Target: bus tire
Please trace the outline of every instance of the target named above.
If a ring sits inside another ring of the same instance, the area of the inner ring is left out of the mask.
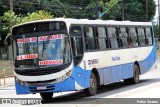
[[[134,66],[134,74],[132,79],[131,77],[131,83],[136,84],[140,83],[139,82],[140,71],[138,65],[136,63]]]
[[[86,95],[91,96],[95,95],[97,93],[97,89],[98,85],[97,86],[97,81],[96,77],[94,73],[91,73],[90,82],[90,87],[84,90]]]
[[[53,95],[53,92],[43,92],[45,93],[40,93],[41,98],[44,100],[48,100],[52,99]]]
[[[140,72],[139,68],[137,64],[134,65],[133,77],[128,79],[124,79],[124,83],[127,85],[128,84],[135,84],[139,83],[139,78]]]

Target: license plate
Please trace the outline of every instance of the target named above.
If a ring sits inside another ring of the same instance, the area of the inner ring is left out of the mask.
[[[41,86],[36,88],[38,89],[36,90],[42,90],[46,89],[46,86]]]

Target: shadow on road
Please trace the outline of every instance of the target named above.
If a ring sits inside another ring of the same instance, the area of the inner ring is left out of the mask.
[[[53,103],[64,104],[76,104],[74,103],[83,104],[94,104],[95,100],[100,99],[102,99],[104,97],[111,96],[109,95],[117,94],[121,92],[129,91],[129,90],[148,85],[152,83],[160,82],[160,79],[143,79],[142,81],[141,79],[139,84],[135,84],[125,85],[123,81],[111,84],[109,84],[105,86],[103,86],[100,88],[95,96],[91,96],[91,97],[84,95],[86,94],[82,91],[73,93],[60,96],[54,97],[50,100],[42,100],[42,104],[49,104]]]

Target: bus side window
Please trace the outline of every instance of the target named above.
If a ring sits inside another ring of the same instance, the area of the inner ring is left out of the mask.
[[[117,49],[118,47],[117,33],[116,28],[112,27],[108,27],[107,29],[108,31],[108,35],[111,45],[112,50],[113,49]]]
[[[128,35],[126,31],[126,28],[124,27],[120,27],[120,31],[119,34],[120,38],[122,41],[122,46],[123,48],[127,48],[128,46]]]
[[[145,28],[146,38],[146,44],[148,45],[152,45],[153,44],[152,41],[152,35],[151,28],[147,27],[149,28]]]
[[[97,27],[98,35],[98,41],[100,50],[105,50],[107,47],[106,39],[107,35],[106,37],[106,31],[105,27]]]
[[[134,47],[138,47],[138,39],[137,35],[136,30],[133,26],[132,28],[129,28],[129,32],[130,42],[133,48]]]
[[[140,46],[145,46],[145,40],[146,42],[145,37],[144,28],[138,28],[138,36],[140,44]]]
[[[94,34],[93,27],[84,27],[84,31],[85,41],[86,50],[95,50],[96,49],[95,40]]]
[[[83,56],[83,45],[82,34],[82,30],[80,26],[72,26],[70,29],[71,42],[73,54],[74,56],[74,63],[75,65],[79,64],[79,63],[81,60]]]

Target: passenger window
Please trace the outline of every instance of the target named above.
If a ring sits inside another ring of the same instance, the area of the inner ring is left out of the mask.
[[[85,45],[87,50],[95,50],[96,49],[95,40],[94,36],[93,27],[84,27],[84,31],[85,41]]]
[[[126,31],[126,28],[125,27],[121,27],[119,33],[120,39],[122,43],[122,47],[124,48],[129,47],[128,44],[129,46],[128,39],[128,35]]]
[[[129,33],[131,45],[134,47],[138,47],[138,40],[136,30],[135,28],[129,28]]]
[[[138,35],[139,41],[141,46],[145,46],[145,37],[144,28],[138,28]]]
[[[118,48],[117,34],[117,32],[116,28],[112,27],[109,27],[107,28],[108,32],[108,36],[111,44],[111,48],[115,49]]]
[[[145,31],[146,35],[146,44],[148,45],[152,45],[153,44],[152,41],[152,35],[151,28],[145,28],[146,33]]]
[[[98,33],[98,42],[100,50],[105,50],[106,48],[106,31],[104,27],[97,27]]]

